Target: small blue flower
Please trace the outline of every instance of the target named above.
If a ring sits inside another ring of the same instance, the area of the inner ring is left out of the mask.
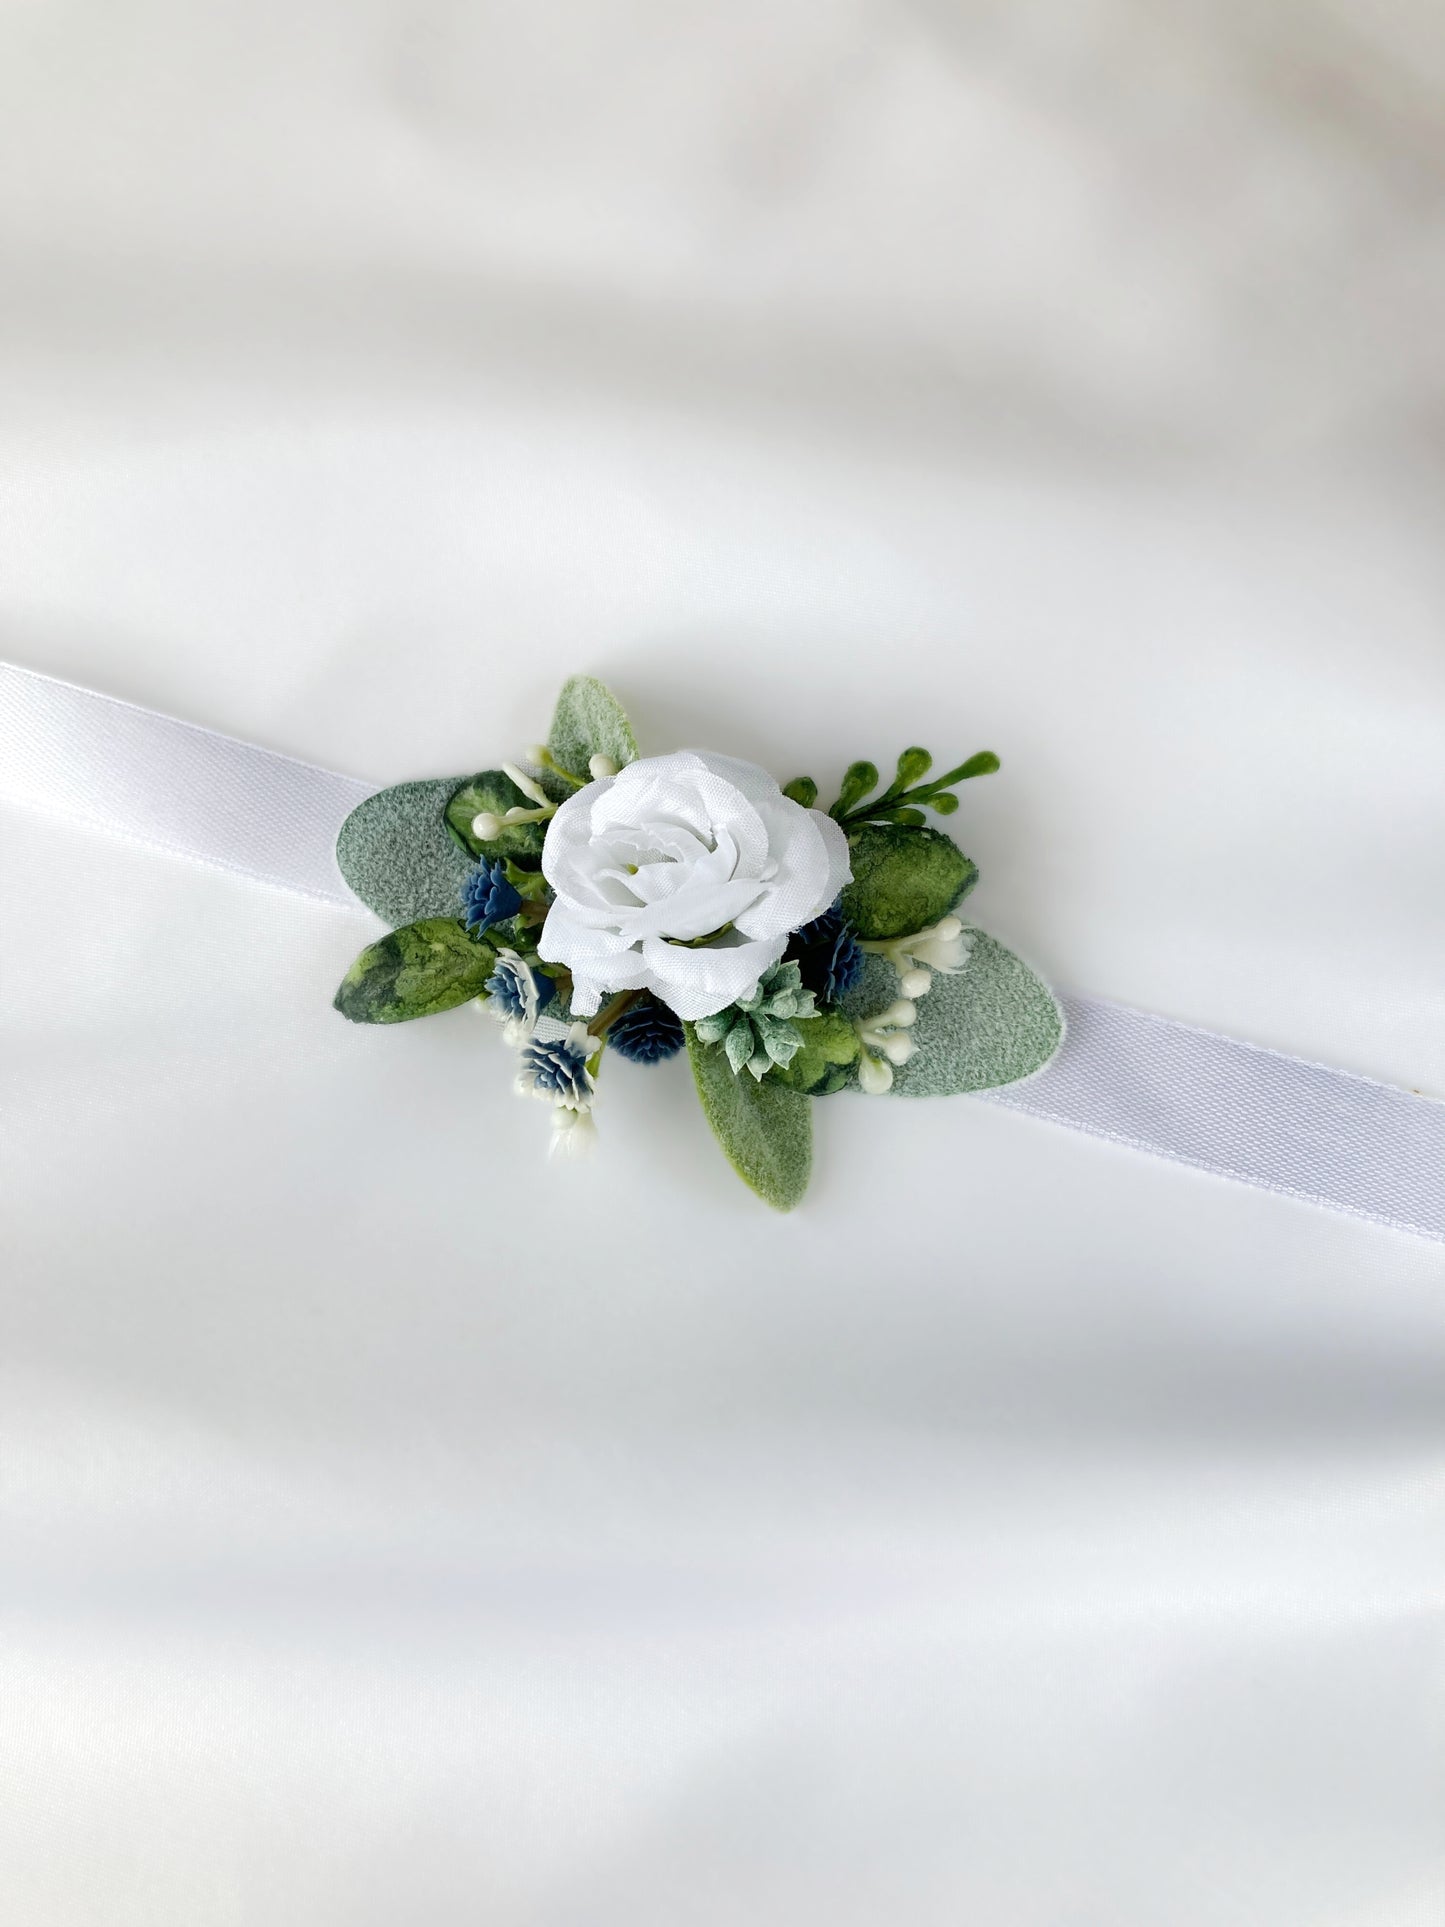
[[[503,1023],[506,1042],[518,1045],[531,1035],[538,1016],[554,996],[555,986],[551,978],[535,971],[513,950],[504,949],[498,952],[497,966],[485,986],[488,996],[487,1008]]]
[[[670,1008],[648,993],[644,993],[610,1025],[607,1034],[608,1043],[625,1059],[644,1064],[652,1064],[674,1056],[684,1045],[684,1034],[681,1022]]]
[[[477,935],[515,915],[522,906],[522,896],[507,879],[505,859],[481,858],[463,883],[461,895],[463,919],[469,931]]]
[[[796,931],[789,947],[789,955],[799,963],[804,984],[812,989],[820,1002],[834,1005],[857,986],[863,972],[864,954],[851,927],[844,918],[839,900],[829,910]]]
[[[590,1110],[595,1084],[588,1067],[588,1059],[598,1049],[598,1040],[590,1035],[583,1024],[577,1022],[562,1039],[544,1041],[533,1037],[522,1047],[517,1080],[517,1090],[575,1111]]]

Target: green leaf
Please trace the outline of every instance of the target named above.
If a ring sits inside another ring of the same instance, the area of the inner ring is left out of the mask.
[[[364,950],[347,973],[335,997],[334,1007],[352,1021],[362,1023],[394,1023],[441,1012],[481,996],[496,964],[496,952],[489,943],[471,938],[459,921],[433,917],[404,927]]]
[[[735,1170],[760,1197],[780,1211],[792,1210],[805,1193],[811,1170],[811,1100],[769,1077],[759,1082],[746,1075],[735,1075],[722,1048],[702,1042],[692,1024],[685,1027],[689,1055],[703,1110],[713,1131]]]
[[[473,863],[450,833],[444,815],[449,799],[465,779],[455,776],[392,786],[366,799],[348,816],[339,833],[336,855],[340,871],[354,894],[388,924],[403,925],[430,917],[455,916],[460,906],[462,885]]]
[[[805,808],[810,809],[817,803],[818,787],[815,781],[809,777],[799,777],[784,785],[782,793]]]
[[[589,763],[595,753],[608,757],[620,768],[637,759],[638,747],[626,715],[612,693],[598,680],[588,676],[573,676],[563,686],[555,710],[547,746],[559,767],[585,782],[590,780]]]
[[[829,812],[834,818],[840,818],[849,813],[862,798],[877,789],[880,778],[876,765],[866,761],[859,761],[850,765],[845,773],[839,795]]]
[[[850,1020],[840,1012],[829,1010],[810,1018],[796,1020],[795,1027],[803,1040],[801,1048],[786,1067],[776,1069],[772,1074],[776,1080],[789,1088],[815,1096],[831,1094],[856,1082],[854,1067],[860,1052],[858,1036]]]
[[[1034,1074],[1054,1055],[1064,1036],[1064,1017],[1049,987],[1015,954],[980,930],[975,932],[967,965],[956,975],[935,974],[929,993],[916,1000],[917,1018],[909,1033],[916,1047],[913,1057],[894,1070],[893,1094],[904,1096],[946,1096],[997,1088]],[[869,956],[859,987],[844,1001],[850,1017],[876,1016],[898,996],[898,977],[883,957]]]
[[[887,939],[915,933],[948,914],[977,880],[977,868],[948,836],[934,829],[891,824],[866,825],[849,833],[853,879],[842,894],[843,913],[863,940]]]
[[[484,842],[476,837],[471,826],[475,817],[485,811],[501,817],[513,807],[532,809],[538,806],[501,770],[477,773],[454,791],[446,805],[445,818],[448,829],[460,847],[473,857],[535,858],[541,855],[547,825],[543,822],[504,824],[497,837]]]

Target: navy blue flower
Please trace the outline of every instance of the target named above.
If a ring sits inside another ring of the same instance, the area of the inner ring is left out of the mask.
[[[538,1016],[555,994],[555,986],[551,978],[540,972],[535,972],[514,950],[504,949],[498,953],[496,969],[485,985],[488,996],[487,1008],[503,1023],[506,1040],[514,1045],[524,1041],[532,1034]]]
[[[812,990],[820,1003],[835,1004],[857,986],[863,972],[864,954],[852,929],[843,916],[840,902],[795,932],[789,946],[788,956],[799,963],[804,986]]]
[[[533,1037],[521,1049],[517,1081],[518,1091],[579,1112],[590,1109],[595,1083],[587,1067],[589,1057],[599,1048],[597,1039],[589,1035],[584,1024],[573,1025],[562,1039],[546,1041]]]
[[[479,934],[515,915],[522,906],[522,896],[507,879],[505,859],[483,859],[479,861],[463,883],[461,895],[463,919],[470,932]]]
[[[652,1064],[671,1057],[684,1047],[684,1034],[681,1022],[672,1010],[652,995],[644,992],[638,1000],[626,1008],[609,1027],[607,1034],[608,1043],[624,1058],[641,1064]]]

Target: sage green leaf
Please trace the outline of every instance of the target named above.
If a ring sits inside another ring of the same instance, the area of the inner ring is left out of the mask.
[[[461,887],[473,863],[451,834],[443,816],[449,800],[464,779],[452,777],[394,785],[366,799],[348,816],[339,833],[336,854],[341,873],[358,898],[390,925],[402,925],[432,917],[454,916],[460,908]]]
[[[747,1024],[738,1024],[729,1030],[724,1041],[724,1051],[730,1068],[734,1075],[739,1075],[754,1053],[755,1043],[751,1026]]]
[[[1032,1075],[1052,1058],[1064,1038],[1064,1015],[1048,986],[1016,955],[982,931],[975,931],[968,962],[957,975],[935,974],[929,992],[916,1000],[916,1019],[909,1033],[916,1047],[912,1058],[894,1070],[893,1094],[904,1096],[945,1096],[996,1088]],[[849,1016],[863,1018],[877,1015],[898,997],[898,976],[883,957],[868,956],[860,985],[844,1002]]]
[[[585,782],[589,780],[590,757],[600,754],[609,758],[620,768],[637,759],[639,751],[630,724],[618,701],[601,681],[589,676],[574,676],[564,684],[555,710],[547,746],[559,767]]]
[[[829,1010],[810,1018],[796,1020],[794,1027],[802,1040],[801,1047],[788,1065],[775,1069],[771,1075],[785,1086],[815,1096],[830,1094],[856,1083],[856,1064],[860,1051],[858,1035],[851,1021],[839,1011]]]
[[[868,824],[849,833],[852,880],[842,894],[843,914],[863,940],[887,939],[912,934],[929,926],[950,912],[977,880],[977,868],[948,836],[931,828],[892,824]]]
[[[767,1077],[761,1081],[734,1073],[721,1046],[704,1044],[690,1023],[685,1028],[689,1055],[704,1114],[734,1169],[761,1198],[780,1211],[790,1211],[805,1194],[811,1170],[811,1106],[808,1097]]]
[[[799,777],[784,785],[782,793],[805,808],[810,809],[816,804],[818,789],[817,783],[809,777]]]
[[[493,945],[470,937],[460,921],[432,917],[397,930],[362,952],[346,975],[334,999],[334,1007],[352,1021],[362,1023],[391,1023],[439,1013],[481,996],[497,961]]]
[[[539,858],[545,837],[546,822],[504,824],[497,837],[483,841],[477,838],[472,829],[473,818],[484,812],[502,816],[513,807],[531,810],[538,806],[501,770],[481,772],[454,789],[446,804],[445,819],[449,830],[461,848],[474,858]]]

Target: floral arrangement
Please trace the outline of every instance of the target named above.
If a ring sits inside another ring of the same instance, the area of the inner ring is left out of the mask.
[[[872,762],[853,762],[826,812],[810,776],[780,784],[755,764],[700,750],[641,757],[625,713],[600,681],[574,676],[562,690],[548,739],[515,762],[471,776],[397,785],[365,800],[342,826],[337,853],[342,873],[359,897],[396,929],[358,956],[334,999],[353,1022],[394,1023],[480,1001],[516,1057],[516,1089],[550,1106],[553,1149],[571,1155],[591,1146],[600,1072],[607,1057],[650,1068],[686,1051],[706,1117],[737,1172],[767,1202],[788,1210],[803,1196],[811,1169],[812,1099],[852,1089],[872,1095],[946,1095],[991,1088],[1033,1074],[1057,1049],[1064,1030],[1057,1002],[1026,964],[956,914],[979,872],[955,842],[926,819],[958,811],[957,785],[999,769],[997,756],[982,751],[938,777],[925,749],[905,749],[886,788]]]

